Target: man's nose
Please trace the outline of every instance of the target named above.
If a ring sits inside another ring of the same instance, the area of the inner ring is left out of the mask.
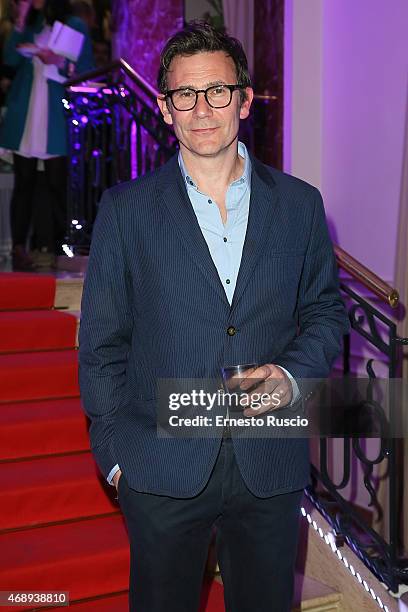
[[[195,107],[194,108],[194,113],[200,117],[207,116],[212,114],[212,108],[208,103],[205,98],[205,96],[203,92],[201,92],[197,94],[197,102]]]

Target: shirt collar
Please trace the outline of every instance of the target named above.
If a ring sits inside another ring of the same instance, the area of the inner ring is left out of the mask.
[[[243,142],[239,141],[238,144],[238,153],[244,160],[244,167],[243,172],[240,178],[236,179],[231,185],[238,185],[246,183],[248,185],[250,185],[251,172],[251,163],[249,155],[246,147]],[[187,172],[182,155],[181,149],[178,154],[178,161],[179,165],[182,175],[187,187],[193,187],[197,190],[197,187]]]

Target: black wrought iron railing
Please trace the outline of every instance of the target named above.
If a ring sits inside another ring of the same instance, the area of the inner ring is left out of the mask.
[[[408,584],[408,558],[404,549],[403,534],[401,528],[404,509],[402,496],[403,458],[403,431],[397,436],[394,428],[390,426],[390,421],[403,413],[401,379],[398,379],[402,344],[408,344],[408,339],[398,337],[396,320],[384,311],[397,307],[399,300],[398,292],[339,247],[335,247],[336,255],[341,274],[341,289],[348,310],[352,333],[344,338],[343,377],[364,377],[367,382],[365,399],[357,408],[366,411],[371,422],[375,421],[378,429],[378,438],[352,435],[335,440],[323,437],[319,440],[318,459],[312,466],[312,485],[306,491],[307,495],[332,526],[339,546],[345,541],[373,573],[393,592],[397,592],[400,584]],[[368,508],[372,512],[367,513],[353,503],[350,486],[357,490],[366,490],[369,499]],[[381,378],[383,383],[382,390],[387,389],[380,402],[373,395],[373,384]]]
[[[69,128],[70,166],[69,170],[67,243],[72,253],[88,253],[93,223],[96,215],[97,204],[104,190],[118,183],[132,179],[160,166],[176,151],[176,140],[173,133],[164,122],[156,103],[157,92],[122,59],[114,62],[103,68],[89,72],[67,82],[64,102]]]

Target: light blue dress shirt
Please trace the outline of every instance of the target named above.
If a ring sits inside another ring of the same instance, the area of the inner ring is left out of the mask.
[[[217,203],[213,201],[211,197],[200,191],[188,173],[183,160],[181,152],[179,152],[178,161],[191,203],[201,230],[208,246],[212,258],[229,302],[231,305],[240,266],[248,219],[251,188],[251,162],[245,144],[238,142],[238,153],[244,160],[244,169],[241,177],[230,184],[227,190],[226,199],[227,220],[224,226]],[[297,384],[289,372],[282,367],[292,382],[293,394],[292,404],[298,399],[300,393]],[[108,476],[107,480],[111,485],[113,476],[119,468],[118,464],[113,467]]]

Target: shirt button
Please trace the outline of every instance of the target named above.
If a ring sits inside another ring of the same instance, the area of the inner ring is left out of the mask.
[[[226,242],[227,242],[227,237],[223,237],[223,241]]]
[[[229,336],[233,336],[235,335],[237,330],[236,329],[234,326],[231,326],[227,328],[227,333]]]
[[[230,284],[231,280],[230,282],[230,279],[226,279],[226,284]]]
[[[212,200],[210,199],[208,199],[208,203],[211,204],[212,202]]]

